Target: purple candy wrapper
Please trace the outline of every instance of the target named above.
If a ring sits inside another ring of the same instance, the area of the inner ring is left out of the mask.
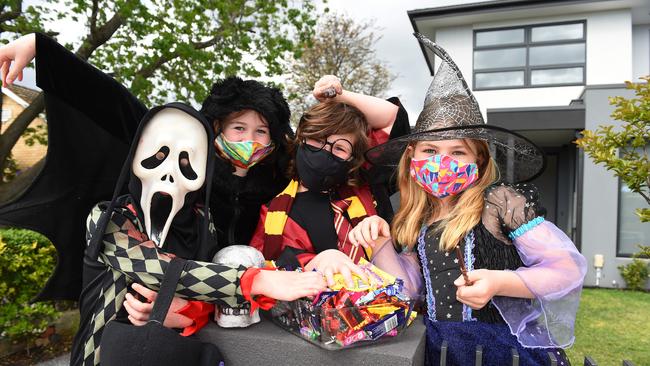
[[[364,330],[368,336],[368,339],[375,340],[395,329],[400,325],[405,323],[405,319],[404,310],[400,309],[389,315],[377,322],[364,327]]]

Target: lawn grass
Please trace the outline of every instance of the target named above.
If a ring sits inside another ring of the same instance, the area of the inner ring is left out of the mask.
[[[583,364],[585,355],[590,355],[599,365],[622,365],[622,359],[630,360],[637,366],[650,365],[650,293],[605,289],[583,289],[576,325],[576,341],[573,347],[566,351],[574,366]]]

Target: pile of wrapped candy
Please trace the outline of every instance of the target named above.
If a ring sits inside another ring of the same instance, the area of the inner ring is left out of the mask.
[[[368,343],[382,338],[395,336],[416,318],[417,313],[411,310],[415,302],[402,294],[403,282],[362,259],[359,264],[369,280],[364,282],[359,276],[353,275],[353,287],[346,286],[343,278],[339,273],[335,277],[336,284],[330,287],[329,291],[322,292],[313,299],[302,299],[290,302],[280,302],[270,311],[274,321],[284,328],[310,341],[328,349],[338,349]]]

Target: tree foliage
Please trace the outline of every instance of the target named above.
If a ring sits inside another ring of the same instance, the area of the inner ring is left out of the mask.
[[[3,12],[8,9],[20,13],[20,17],[11,19],[0,14],[0,30],[11,29],[18,35],[44,29],[43,13],[55,18],[85,23],[85,30],[78,43],[65,45],[83,59],[87,59],[99,68],[110,73],[146,104],[152,105],[174,100],[190,102],[202,102],[216,78],[235,74],[244,77],[273,76],[283,72],[281,60],[300,55],[303,47],[313,34],[316,13],[313,0],[199,0],[193,1],[171,0],[151,0],[144,2],[133,0],[64,0],[45,9],[49,0],[41,7],[24,7],[21,1],[14,1],[9,5],[0,7]],[[0,160],[2,171],[9,165],[11,149],[30,123],[45,108],[42,94],[15,119],[11,126],[0,137]],[[0,187],[0,202],[9,199],[17,194],[21,187]]]
[[[87,15],[92,30],[93,19],[100,23],[108,21],[111,14],[119,14],[122,24],[105,44],[91,55],[90,61],[101,69],[111,71],[117,80],[128,86],[135,95],[152,105],[170,100],[195,101],[202,102],[216,77],[226,75],[238,75],[245,77],[274,76],[284,72],[280,60],[300,54],[302,45],[312,34],[316,23],[313,3],[309,0],[290,2],[286,0],[204,0],[192,1],[170,0],[153,0],[146,3],[130,0],[111,1],[95,10],[87,1],[75,0],[72,5],[75,13]]]
[[[32,299],[36,296],[52,273],[56,263],[56,250],[47,238],[38,233],[20,229],[0,229],[0,337],[6,337],[12,340],[32,340],[44,331],[48,324],[57,318],[58,314],[52,302],[31,303]]]
[[[636,98],[627,99],[619,96],[610,98],[610,104],[616,107],[611,117],[622,122],[619,129],[611,125],[601,125],[595,131],[583,130],[583,137],[576,141],[577,145],[582,148],[595,163],[603,165],[617,177],[632,191],[642,196],[650,207],[650,161],[649,157],[650,139],[650,84],[649,86],[650,76],[639,78],[645,82],[636,83],[626,82],[626,88],[635,91]],[[635,210],[641,221],[650,222],[650,208],[645,207]]]
[[[0,3],[0,38],[0,44],[5,44],[11,39],[18,35],[39,31],[44,31],[43,24],[51,18],[47,17],[49,13],[45,5],[31,5],[23,6],[23,1],[19,0],[2,0]],[[48,1],[42,1],[43,4],[50,2]]]
[[[309,40],[309,44],[299,59],[295,59],[290,63],[287,88],[292,109],[294,124],[314,100],[309,98],[314,85],[320,77],[330,74],[339,77],[344,88],[348,90],[364,94],[382,97],[396,77],[390,70],[387,63],[378,59],[376,54],[375,47],[380,38],[375,33],[377,29],[372,21],[356,22],[348,16],[341,14],[331,13],[321,18],[317,25],[315,35]]]

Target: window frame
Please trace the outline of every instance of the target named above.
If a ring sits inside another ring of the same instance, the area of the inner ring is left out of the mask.
[[[472,74],[473,78],[472,83],[472,89],[477,91],[492,90],[515,89],[542,88],[564,86],[580,86],[586,84],[587,50],[587,43],[586,45],[587,33],[586,20],[579,20],[577,21],[571,21],[548,23],[533,24],[521,26],[515,26],[494,28],[476,29],[473,30]],[[584,62],[580,63],[566,63],[554,65],[530,66],[530,47],[545,46],[567,45],[568,44],[584,44]],[[509,67],[495,68],[475,69],[474,64],[474,52],[481,51],[509,49],[512,48],[525,48],[525,65],[518,67]],[[570,24],[581,24],[583,28],[582,38],[566,40],[558,40],[538,42],[532,42],[532,29],[535,28],[548,26],[567,25]],[[531,84],[532,71],[539,70],[546,70],[575,68],[582,67],[582,82],[577,83],[573,82],[563,83],[541,84]],[[524,71],[524,85],[518,86],[477,87],[476,82],[476,74],[482,74],[504,72],[510,72],[513,71]],[[506,30],[511,30],[514,29],[524,29],[524,40],[520,43],[514,43],[502,45],[477,46],[477,33]]]

